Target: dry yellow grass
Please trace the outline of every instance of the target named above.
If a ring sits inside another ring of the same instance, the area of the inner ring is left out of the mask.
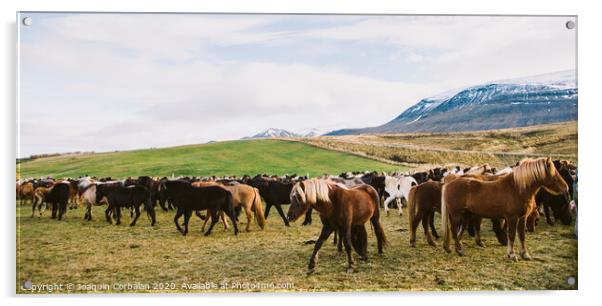
[[[321,224],[316,215],[314,225],[305,227],[297,223],[286,229],[275,213],[270,215],[266,229],[262,232],[253,224],[251,233],[243,232],[236,236],[230,231],[224,232],[220,224],[211,236],[205,237],[200,234],[200,220],[192,218],[190,235],[183,237],[177,232],[173,223],[173,213],[158,212],[158,225],[151,227],[144,214],[135,227],[110,225],[102,219],[103,207],[94,208],[94,221],[83,221],[81,209],[69,211],[65,220],[60,222],[46,218],[30,218],[30,206],[18,207],[17,280],[18,293],[32,293],[20,287],[26,279],[35,284],[73,284],[75,289],[71,292],[65,288],[54,293],[79,292],[204,292],[208,290],[182,288],[185,283],[201,285],[210,282],[219,284],[225,281],[231,285],[236,283],[293,284],[293,288],[272,291],[388,291],[411,290],[513,290],[536,289],[577,289],[567,283],[567,277],[577,277],[577,242],[572,233],[572,227],[540,224],[534,233],[528,233],[527,242],[534,260],[514,263],[506,259],[506,247],[498,245],[490,229],[489,221],[484,222],[484,241],[487,248],[479,248],[466,236],[464,240],[467,255],[463,257],[445,253],[440,246],[436,248],[428,246],[419,230],[417,249],[409,246],[407,216],[400,217],[393,214],[382,218],[390,244],[382,256],[376,255],[376,241],[369,227],[369,261],[363,264],[354,254],[357,264],[355,273],[347,275],[345,256],[337,252],[330,239],[322,249],[315,274],[306,276],[307,261],[314,246],[305,241],[317,239]],[[152,290],[128,290],[114,289],[113,284],[149,284]],[[226,290],[214,288],[208,291],[258,291],[251,288],[237,288]],[[77,289],[80,284],[96,285],[98,290],[90,288]],[[103,284],[109,286],[108,291],[101,288]],[[175,289],[166,290],[172,283]]]
[[[446,165],[457,164],[465,166],[470,166],[485,163],[489,163],[494,166],[501,167],[514,164],[521,159],[526,157],[547,156],[563,159],[567,159],[577,162],[577,122],[562,123],[510,129],[487,131],[447,133],[420,133],[340,136],[309,138],[303,139],[304,142],[320,147],[353,153],[385,160],[414,165],[424,164],[435,165]]]

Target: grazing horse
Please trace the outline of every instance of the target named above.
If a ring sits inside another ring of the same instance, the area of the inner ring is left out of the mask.
[[[536,202],[538,207],[543,206],[543,210],[548,224],[554,226],[554,222],[551,217],[553,216],[556,221],[561,221],[563,225],[570,225],[572,222],[572,215],[570,209],[570,198],[566,198],[560,195],[554,195],[544,190],[540,190],[536,196]],[[555,161],[555,166],[557,170],[569,187],[569,196],[572,196],[573,192],[574,179],[570,173],[570,170],[565,166]],[[550,211],[551,208],[552,214]]]
[[[112,223],[111,217],[108,213],[112,211],[116,219],[116,225],[121,224],[121,209],[122,207],[134,209],[135,215],[129,226],[134,226],[140,215],[140,205],[142,204],[151,220],[151,226],[154,226],[156,222],[156,218],[154,209],[150,201],[150,192],[146,187],[133,185],[126,187],[119,184],[98,184],[96,187],[96,200],[99,200],[106,196],[108,206],[105,211],[105,215],[107,222]]]
[[[543,188],[554,194],[562,194],[568,197],[568,186],[556,170],[550,158],[524,159],[512,172],[494,181],[484,181],[473,178],[460,177],[443,185],[441,206],[442,216],[442,227],[445,231],[444,248],[447,252],[451,252],[449,245],[451,234],[455,242],[455,248],[458,255],[463,255],[463,249],[460,241],[463,218],[467,212],[474,216],[499,219],[504,218],[507,223],[508,249],[508,257],[512,260],[518,260],[513,247],[515,236],[518,230],[521,247],[520,254],[523,259],[527,260],[531,259],[525,245],[525,230],[527,217],[535,207],[535,195],[539,189]]]
[[[220,186],[212,186],[198,187],[192,186],[190,182],[179,180],[168,181],[161,181],[160,190],[164,190],[164,194],[172,199],[177,210],[174,220],[177,229],[185,236],[188,232],[188,224],[191,216],[194,211],[208,210],[211,214],[211,225],[204,235],[208,236],[219,219],[218,212],[222,211],[229,217],[233,224],[235,236],[238,234],[238,230],[233,203],[232,193]],[[184,230],[179,226],[178,220],[184,214]]]
[[[377,191],[369,185],[361,185],[351,188],[321,179],[311,179],[295,184],[290,195],[291,206],[288,213],[288,219],[292,221],[297,219],[311,207],[319,212],[323,226],[319,237],[316,243],[308,265],[308,274],[314,272],[317,254],[323,243],[333,231],[339,231],[340,236],[344,243],[348,262],[347,272],[353,272],[353,260],[351,252],[352,247],[360,256],[361,260],[367,260],[367,234],[364,223],[370,221],[377,239],[378,253],[382,255],[383,249],[387,242],[383,227],[379,220],[379,200]]]
[[[405,200],[407,202],[410,189],[414,186],[418,185],[416,181],[413,177],[409,176],[397,177],[385,176],[385,195],[384,208],[388,217],[389,213],[389,208],[388,206],[391,201],[395,200],[398,210],[399,215],[402,215],[402,200]]]

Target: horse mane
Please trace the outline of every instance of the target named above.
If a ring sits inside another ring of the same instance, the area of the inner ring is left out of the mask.
[[[329,193],[330,186],[326,180],[313,178],[304,181],[300,183],[294,185],[292,192],[296,193],[301,197],[302,201],[308,204],[315,204],[319,202],[330,202]],[[303,184],[304,188],[301,187]]]
[[[513,177],[515,185],[517,186],[520,192],[524,192],[531,183],[535,182],[540,182],[544,180],[548,173],[554,169],[550,169],[549,163],[549,159],[544,158],[532,159],[528,158],[520,161],[518,166],[513,169]]]

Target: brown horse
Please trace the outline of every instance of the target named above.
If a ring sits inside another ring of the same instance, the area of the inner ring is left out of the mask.
[[[263,207],[258,189],[245,184],[226,185],[215,182],[193,182],[193,186],[212,186],[218,185],[232,193],[233,204],[235,208],[240,207],[244,209],[247,219],[246,231],[249,232],[252,221],[254,216],[257,225],[263,230],[265,226],[266,222],[263,211]],[[227,222],[223,217],[223,213],[221,213],[221,217],[227,229]],[[209,218],[207,218],[203,227],[204,228]]]
[[[444,248],[447,252],[451,252],[449,247],[450,235],[453,235],[456,252],[460,255],[464,255],[460,240],[463,217],[468,213],[474,216],[496,219],[504,218],[507,222],[508,250],[508,257],[513,260],[517,260],[513,245],[515,236],[518,231],[521,248],[520,253],[522,258],[526,260],[531,259],[525,245],[525,230],[527,217],[535,207],[534,196],[541,187],[554,194],[562,194],[568,197],[568,186],[556,170],[550,158],[525,159],[509,174],[505,175],[494,181],[483,181],[478,179],[466,177],[460,177],[444,185],[442,191],[442,227],[445,232]]]
[[[408,211],[410,231],[410,243],[413,248],[416,244],[416,230],[420,221],[422,221],[425,236],[429,245],[434,246],[436,245],[433,239],[433,236],[437,237],[436,231],[432,228],[433,234],[432,236],[429,230],[429,224],[432,224],[435,212],[440,211],[441,191],[443,183],[434,181],[428,181],[424,183],[413,187],[410,190],[408,198]]]
[[[293,186],[290,195],[291,203],[288,213],[288,220],[294,221],[304,214],[310,207],[319,212],[323,226],[309,261],[308,274],[313,273],[317,254],[323,243],[333,231],[337,230],[344,244],[347,255],[348,264],[347,273],[353,272],[353,260],[351,252],[352,247],[360,256],[361,260],[367,260],[367,234],[364,223],[370,221],[377,239],[378,253],[382,254],[383,248],[387,243],[384,230],[379,220],[379,194],[371,185],[360,185],[349,189],[343,185],[321,179],[310,179],[298,183]]]

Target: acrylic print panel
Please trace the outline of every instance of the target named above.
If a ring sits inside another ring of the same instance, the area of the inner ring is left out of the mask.
[[[18,294],[117,293],[254,292],[577,289],[577,139],[576,16],[439,16],[359,15],[70,13],[22,12],[18,14],[18,85],[17,228],[16,281]]]

